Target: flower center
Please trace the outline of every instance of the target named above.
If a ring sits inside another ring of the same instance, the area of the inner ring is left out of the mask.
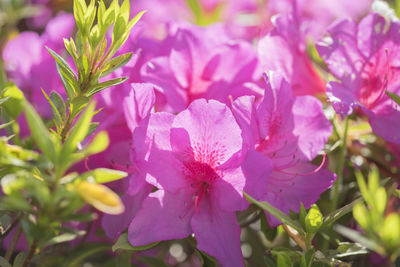
[[[193,188],[193,204],[195,208],[195,212],[197,212],[199,208],[201,202],[204,196],[209,193],[213,183],[216,179],[220,178],[220,174],[218,174],[218,171],[213,168],[208,164],[192,160],[194,161],[184,162],[183,163],[185,169],[184,172],[187,179],[189,180],[191,188]]]

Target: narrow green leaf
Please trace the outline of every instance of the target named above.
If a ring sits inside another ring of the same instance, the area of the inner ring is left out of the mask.
[[[368,211],[364,205],[365,204],[359,203],[357,203],[354,207],[353,211],[353,215],[355,219],[362,228],[367,230],[368,229],[371,222],[371,219],[369,215]]]
[[[4,257],[0,256],[0,267],[12,267],[12,266]]]
[[[118,78],[106,81],[98,84],[89,92],[87,94],[88,97],[92,96],[97,93],[105,89],[122,83],[126,81],[127,79],[127,77],[121,77],[123,78]]]
[[[303,203],[299,203],[301,204],[300,209],[299,216],[299,220],[302,227],[305,228],[305,220],[307,213],[305,208],[304,207]]]
[[[122,233],[124,234],[121,234],[117,241],[112,247],[112,251],[114,252],[118,250],[122,250],[137,251],[147,250],[159,244],[159,242],[155,242],[144,246],[136,247],[132,246],[129,242],[127,233]]]
[[[13,265],[13,267],[22,267],[24,263],[26,256],[25,252],[21,252],[19,253],[18,253],[14,260]]]
[[[113,72],[117,69],[123,66],[128,63],[132,56],[132,53],[127,53],[125,54],[124,54],[114,58],[107,63],[102,71],[102,75],[101,73],[100,77],[103,77]]]
[[[48,51],[53,57],[60,66],[61,68],[65,70],[67,75],[70,77],[75,77],[75,75],[73,71],[66,61],[59,55],[54,51],[48,47],[46,45],[46,48]]]
[[[360,255],[364,255],[369,253],[369,251],[363,246],[357,243],[343,242],[341,242],[336,250],[335,249],[336,254],[334,254],[334,257],[337,258],[341,258],[351,256]]]
[[[66,140],[62,148],[61,155],[70,155],[73,151],[77,149],[77,147],[78,143],[82,141],[85,137],[89,128],[90,123],[93,115],[94,109],[95,107],[93,103],[88,106],[86,110],[79,118],[76,123],[73,127],[69,136]]]
[[[16,121],[13,120],[6,123],[2,124],[0,124],[0,129],[3,129],[11,125]]]
[[[57,61],[56,64],[56,68],[62,82],[65,90],[67,94],[69,100],[74,99],[74,97],[78,91],[73,82],[69,79],[67,74],[66,73],[65,69],[61,68],[59,63]]]
[[[82,230],[81,231],[77,231],[74,233],[64,233],[60,235],[54,237],[47,241],[46,244],[43,245],[43,247],[45,247],[53,245],[71,241],[79,237],[84,235],[87,232]]]
[[[346,205],[339,209],[334,211],[324,218],[324,224],[328,225],[331,224],[345,215],[351,212],[356,204],[362,202],[362,197],[358,198],[349,204]]]
[[[124,0],[121,6],[120,11],[120,16],[124,19],[126,24],[128,24],[130,13],[130,4],[129,0]]]
[[[315,250],[313,249],[311,249],[307,251],[307,252],[302,255],[301,262],[301,267],[312,267],[313,262],[315,254]]]
[[[341,225],[334,225],[333,227],[335,231],[344,236],[355,242],[357,242],[366,247],[370,249],[379,253],[381,253],[385,250],[374,241],[369,239],[359,232],[346,227]]]
[[[123,178],[127,176],[128,175],[127,173],[122,171],[104,168],[98,168],[84,173],[78,177],[77,177],[75,181],[92,180],[96,182],[97,183],[106,183],[118,180]]]
[[[90,100],[88,97],[84,96],[78,96],[73,99],[70,104],[70,108],[71,116],[74,117],[75,117],[86,107]]]
[[[103,151],[107,148],[109,144],[109,140],[108,135],[106,131],[102,131],[98,133],[97,133],[92,142],[83,149],[82,152],[83,153],[86,155],[90,155],[102,152]]]
[[[396,102],[396,104],[400,106],[400,96],[394,93],[387,91],[386,92],[386,93],[392,100]]]
[[[0,105],[1,105],[5,102],[11,97],[9,95],[8,97],[4,97],[0,99]]]
[[[61,96],[61,95],[54,91],[52,91],[50,95],[50,98],[58,111],[63,121],[66,117],[66,107],[63,99]]]
[[[272,242],[275,238],[277,235],[277,227],[273,228],[270,227],[268,223],[264,212],[262,212],[261,216],[260,214],[261,224],[261,230],[264,234],[267,239]]]
[[[7,100],[3,105],[4,108],[6,112],[9,116],[13,118],[17,118],[19,116],[23,109],[23,104],[25,100],[25,98],[23,92],[16,86],[12,83],[7,83],[4,89],[3,90],[3,97],[7,98]]]
[[[146,10],[144,10],[140,12],[133,18],[132,19],[128,24],[128,30],[129,32],[132,28],[141,18],[146,12]]]
[[[247,200],[252,203],[265,210],[275,217],[283,223],[288,225],[295,229],[297,231],[302,235],[304,235],[304,231],[298,223],[294,221],[288,216],[284,213],[267,202],[260,202],[256,200],[244,192],[244,194]]]
[[[277,257],[277,266],[280,267],[288,267],[292,266],[292,262],[289,256],[284,253],[279,253]]]
[[[52,111],[56,124],[58,128],[56,129],[59,129],[59,126],[60,128],[63,122],[63,119],[57,108],[53,102],[43,89],[41,89],[45,97],[48,101],[51,107]]]
[[[50,135],[46,127],[42,121],[39,115],[31,105],[27,102],[25,102],[25,113],[26,117],[31,133],[39,148],[46,156],[50,160],[54,162],[55,154],[54,145],[50,137]]]

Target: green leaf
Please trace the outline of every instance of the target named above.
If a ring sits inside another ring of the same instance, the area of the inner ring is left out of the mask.
[[[314,249],[311,249],[307,251],[307,252],[302,255],[301,262],[301,267],[312,267],[313,261],[314,261],[315,251]]]
[[[59,63],[56,62],[56,68],[59,75],[63,84],[65,90],[67,94],[69,100],[74,99],[74,97],[76,94],[76,92],[79,92],[78,88],[80,88],[75,85],[74,79],[70,79],[66,73],[65,69],[61,68]]]
[[[11,97],[10,96],[6,97],[0,98],[0,105],[1,105],[5,102]]]
[[[108,135],[106,131],[102,131],[98,133],[97,133],[92,142],[84,148],[82,152],[86,155],[90,155],[102,152],[103,151],[107,148],[109,144],[109,140]]]
[[[366,247],[372,250],[381,254],[383,254],[384,250],[381,246],[374,241],[369,239],[359,232],[346,227],[341,225],[334,225],[333,227],[335,231],[344,236],[355,242],[357,242]]]
[[[12,266],[4,257],[0,256],[0,267],[12,267]]]
[[[378,213],[383,215],[384,211],[385,212],[387,201],[387,196],[385,188],[381,187],[375,191],[374,199],[375,203]]]
[[[74,78],[75,76],[74,72],[73,71],[66,61],[59,55],[54,51],[48,47],[46,45],[46,48],[48,51],[53,57],[59,65],[60,68],[66,71],[65,75],[66,74],[68,78]]]
[[[362,197],[358,198],[349,204],[346,205],[339,209],[334,211],[324,218],[324,224],[327,225],[331,224],[345,215],[351,212],[356,204],[362,202]]]
[[[118,180],[123,178],[127,176],[128,175],[127,173],[122,171],[104,168],[98,168],[93,170],[86,172],[79,176],[76,180],[79,181],[85,180],[89,180],[93,179],[96,183],[106,183]]]
[[[19,253],[18,253],[14,260],[13,265],[13,267],[22,267],[24,263],[26,256],[25,252],[21,252]]]
[[[360,191],[362,195],[366,202],[370,205],[374,205],[374,202],[370,194],[368,189],[367,184],[366,184],[362,174],[360,171],[356,171],[355,174]]]
[[[305,223],[306,229],[308,233],[316,233],[323,223],[323,217],[317,205],[315,203],[310,209],[306,217],[305,218]]]
[[[55,158],[55,153],[53,141],[51,140],[50,135],[46,127],[42,121],[39,115],[31,105],[27,102],[25,102],[25,113],[26,117],[31,133],[39,148],[46,156],[50,160],[54,162]]]
[[[69,136],[66,140],[62,148],[61,155],[67,156],[77,149],[77,147],[78,143],[82,141],[86,136],[87,132],[88,132],[90,123],[93,115],[94,110],[95,106],[92,102],[87,108],[84,113],[80,116],[76,123],[73,127]]]
[[[195,251],[199,258],[201,262],[201,266],[206,267],[214,267],[218,266],[218,262],[215,258],[204,252],[199,250],[196,247]]]
[[[268,240],[272,242],[275,238],[277,235],[277,227],[273,228],[270,227],[267,221],[266,216],[264,212],[262,212],[261,216],[260,214],[261,226],[261,230],[264,234]]]
[[[270,256],[266,255],[264,257],[264,261],[268,267],[277,267],[276,263],[275,262]]]
[[[97,128],[98,128],[99,124],[98,122],[92,122],[89,127],[89,129],[86,137],[92,135],[90,134],[94,133]],[[98,114],[97,113],[97,111],[95,111],[94,115]],[[108,147],[108,143],[107,141],[107,145]],[[95,152],[97,153],[101,152],[99,151],[100,152]]]
[[[128,79],[127,77],[123,77],[121,78],[117,78],[100,83],[95,86],[91,91],[87,93],[87,96],[90,97],[99,92],[107,88],[120,84],[124,82]]]
[[[73,3],[73,8],[75,20],[79,30],[82,31],[84,31],[84,27],[85,23],[84,15],[87,8],[86,5],[85,1],[79,0],[74,0]]]
[[[368,177],[368,191],[372,194],[374,194],[379,187],[379,171],[377,167],[373,165],[372,164]]]
[[[116,57],[112,59],[107,63],[102,71],[102,73],[99,77],[103,77],[113,72],[117,69],[123,66],[128,63],[132,56],[132,53],[127,53]]]
[[[103,253],[110,250],[110,245],[108,244],[96,243],[92,243],[94,244],[85,244],[85,246],[78,249],[76,253],[69,255],[68,260],[64,265],[66,267],[74,267],[83,266],[82,262],[87,258],[91,256],[101,252]]]
[[[383,226],[380,235],[381,233],[382,240],[385,245],[392,248],[397,249],[400,247],[400,214],[398,213],[391,213],[385,218]]]
[[[55,106],[58,112],[63,120],[66,118],[66,107],[63,99],[61,96],[61,95],[54,91],[52,91],[50,95],[50,98]]]
[[[289,256],[284,253],[279,253],[277,257],[277,266],[280,267],[288,267],[292,266],[292,262]]]
[[[289,225],[302,235],[304,236],[304,232],[300,225],[296,222],[294,221],[288,216],[284,213],[267,202],[260,202],[256,200],[244,192],[244,194],[247,200],[252,203],[265,210],[275,217],[283,223]]]
[[[359,203],[357,203],[354,207],[353,211],[353,215],[355,219],[362,228],[367,230],[368,229],[371,222],[371,221],[368,211],[364,205],[365,204]]]
[[[301,201],[300,205],[301,203],[299,215],[299,220],[302,227],[305,228],[305,220],[307,213],[305,208],[304,207],[303,203]]]
[[[6,128],[11,125],[16,121],[13,120],[6,123],[2,124],[0,124],[0,129],[2,129]]]
[[[3,106],[6,112],[10,117],[15,119],[19,116],[23,109],[23,104],[25,101],[24,95],[22,91],[12,83],[8,83],[3,90],[3,97],[7,98],[7,101],[3,103]]]
[[[133,18],[132,19],[128,24],[128,30],[131,30],[133,26],[137,23],[146,12],[146,10],[144,10],[140,12]]]
[[[43,89],[42,90],[41,88],[42,92],[48,101],[51,107],[52,111],[56,124],[58,128],[56,129],[58,129],[62,126],[63,122],[63,118],[62,118],[60,113],[50,97],[49,97]]]
[[[60,235],[54,237],[47,241],[42,247],[45,247],[57,244],[71,241],[81,236],[85,235],[86,231],[80,230],[82,231],[77,231],[73,233],[64,233]]]
[[[337,258],[341,258],[351,256],[368,254],[369,252],[365,247],[357,243],[345,242],[341,242],[336,250],[335,249],[336,254],[334,254],[334,257]]]
[[[85,13],[85,23],[84,30],[85,34],[91,33],[90,32],[90,30],[92,26],[96,16],[96,11],[95,2],[94,0],[90,0],[90,2]]]
[[[78,96],[72,100],[70,104],[70,108],[71,116],[74,117],[75,117],[86,107],[90,100],[91,99],[85,96]]]
[[[159,244],[159,242],[155,242],[147,245],[145,246],[135,247],[130,244],[128,238],[128,234],[126,233],[122,233],[124,234],[121,234],[117,241],[112,247],[112,251],[114,252],[118,250],[122,250],[137,251],[147,250]]]
[[[396,102],[396,104],[400,106],[400,96],[394,93],[387,91],[386,92],[386,93],[392,100]]]

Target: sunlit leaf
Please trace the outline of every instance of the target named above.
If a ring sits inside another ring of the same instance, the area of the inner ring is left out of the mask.
[[[118,250],[138,251],[147,250],[159,244],[159,242],[155,242],[144,246],[132,246],[129,242],[127,233],[122,233],[124,234],[121,234],[117,241],[112,247],[112,251],[114,252]]]

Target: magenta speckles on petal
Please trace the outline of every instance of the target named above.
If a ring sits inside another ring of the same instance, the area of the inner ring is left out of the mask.
[[[199,248],[203,249],[222,262],[223,266],[229,266],[231,252],[223,248],[226,244],[221,240],[208,239],[208,225],[213,225],[213,230],[230,239],[229,243],[235,251],[240,251],[240,232],[233,211],[245,209],[248,205],[243,198],[243,191],[245,187],[257,187],[257,181],[264,179],[258,172],[253,183],[246,183],[245,173],[252,173],[247,169],[242,169],[242,165],[246,151],[243,147],[242,132],[231,111],[225,104],[212,100],[199,99],[191,103],[187,109],[174,116],[165,114],[153,114],[134,131],[134,138],[142,138],[146,135],[143,142],[144,148],[137,147],[136,152],[138,172],[146,175],[146,181],[158,187],[160,190],[152,194],[145,200],[141,209],[133,220],[129,229],[129,241],[135,246],[147,244],[151,242],[175,238],[181,238],[193,232],[197,239]],[[157,232],[147,226],[154,221],[164,221],[157,224]],[[224,227],[227,219],[234,224],[230,228],[224,229],[217,227]],[[267,168],[261,168],[265,174],[269,174],[270,165],[266,164]],[[242,260],[239,253],[238,258],[237,266],[242,266]],[[168,232],[163,235],[159,232]],[[159,125],[162,120],[164,125]],[[137,145],[142,141],[138,140]],[[215,245],[218,249],[214,250]]]

